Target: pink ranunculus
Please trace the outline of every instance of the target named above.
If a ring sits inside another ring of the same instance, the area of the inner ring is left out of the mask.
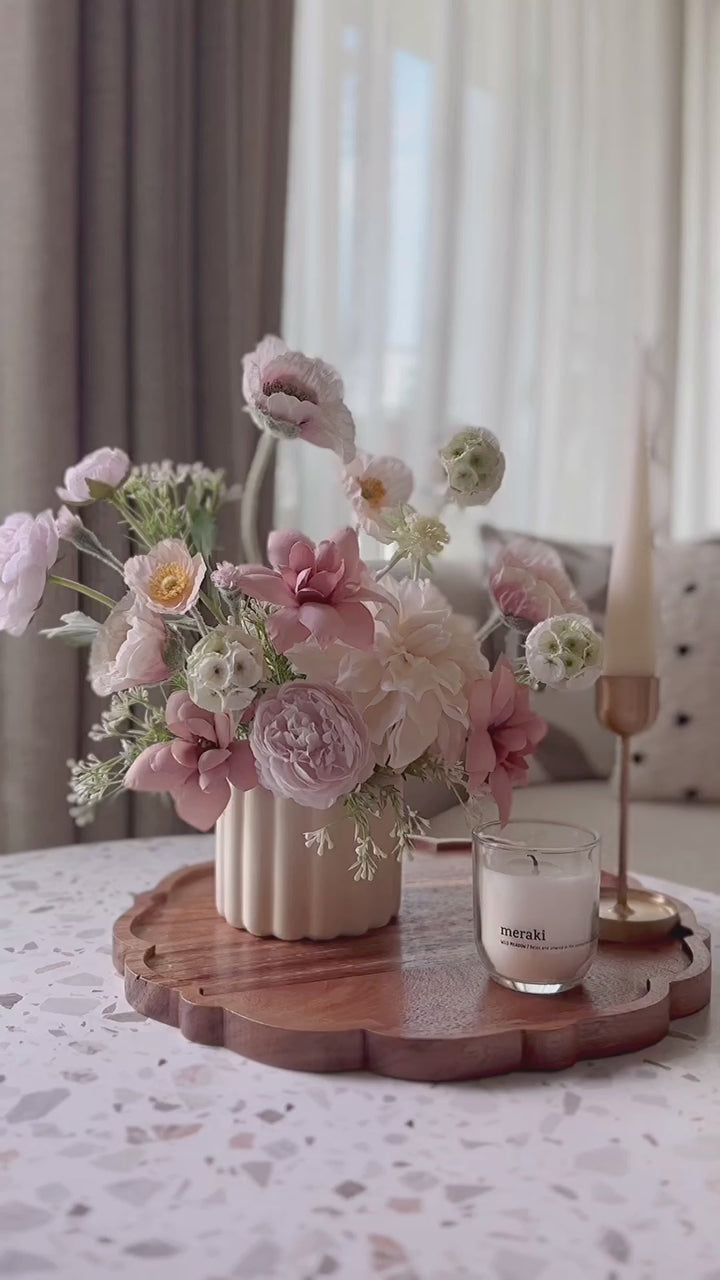
[[[490,589],[500,611],[506,618],[535,624],[557,614],[578,613],[587,616],[587,607],[577,594],[557,552],[545,543],[530,539],[515,539],[502,548],[495,559],[490,575]]]
[[[246,792],[257,785],[257,772],[249,742],[234,740],[234,725],[231,716],[225,713],[211,713],[196,706],[185,691],[176,691],[169,698],[166,707],[166,722],[174,740],[149,746],[134,761],[124,779],[125,788],[145,792],[169,792],[179,817],[193,827],[206,832],[215,824],[230,800],[232,785]]]
[[[352,462],[343,468],[342,479],[344,490],[352,505],[360,527],[371,536],[384,543],[393,542],[393,533],[387,518],[388,513],[408,502],[411,496],[414,482],[412,471],[402,460],[391,456],[376,456],[358,452]]]
[[[201,554],[191,555],[185,543],[178,539],[166,539],[152,547],[147,554],[132,557],[124,563],[124,577],[126,584],[145,605],[154,612],[174,615],[187,613],[196,603],[207,568]]]
[[[164,658],[168,634],[162,619],[138,602],[131,592],[124,596],[107,617],[92,643],[89,660],[89,681],[94,692],[102,697],[137,686],[155,686],[168,679],[172,673]]]
[[[352,416],[343,399],[343,383],[337,371],[322,360],[309,358],[299,352],[289,350],[282,340],[274,336],[266,336],[251,353],[243,357],[243,389],[248,411],[258,427],[280,438],[301,438],[324,448],[332,449],[347,463],[355,456],[355,426]]]
[[[317,545],[298,531],[272,532],[268,542],[268,555],[272,568],[259,565],[242,565],[239,580],[241,590],[251,597],[280,607],[268,618],[268,632],[274,644],[282,652],[313,635],[322,648],[338,639],[355,648],[370,649],[374,636],[374,620],[365,602],[387,600],[386,593],[374,585],[366,566],[360,558],[357,535],[352,529],[347,528]]]
[[[466,767],[470,794],[476,793],[488,786],[497,805],[501,824],[505,825],[510,818],[513,785],[523,785],[527,780],[529,765],[528,760],[547,731],[547,723],[530,710],[528,688],[517,684],[509,659],[502,657],[497,661],[490,680],[480,680],[472,685],[469,696],[470,728],[466,752]]]
[[[73,504],[89,503],[93,500],[87,481],[95,481],[106,486],[110,489],[115,489],[123,482],[130,468],[130,461],[123,449],[104,447],[96,450],[87,455],[78,463],[65,471],[62,487],[57,488],[58,495],[65,502]]]
[[[339,798],[351,792],[372,774],[375,762],[368,731],[361,717],[345,693],[324,684],[297,680],[267,691],[256,703],[250,741],[261,785],[277,796],[292,800],[303,806],[322,809],[331,807]]]
[[[11,514],[0,525],[0,629],[16,637],[24,633],[40,602],[45,588],[48,571],[56,561],[58,552],[58,537],[52,512],[48,510],[36,516],[23,512]]]

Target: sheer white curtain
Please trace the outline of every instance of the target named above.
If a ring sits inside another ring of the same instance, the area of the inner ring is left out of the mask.
[[[420,502],[432,503],[435,451],[457,424],[483,424],[499,434],[509,462],[504,486],[488,511],[464,516],[454,551],[474,545],[473,522],[484,517],[549,536],[600,539],[611,536],[626,435],[637,406],[639,342],[650,348],[654,383],[652,419],[658,529],[690,536],[720,523],[720,5],[709,0],[356,0],[297,0],[284,328],[289,344],[326,357],[341,369],[364,449],[401,453],[415,468]],[[316,450],[286,448],[281,458],[280,515],[321,536],[348,514],[335,486],[336,462]]]

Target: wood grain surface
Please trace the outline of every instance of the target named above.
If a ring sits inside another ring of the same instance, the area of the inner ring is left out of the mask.
[[[360,938],[321,942],[286,942],[258,938],[228,926],[215,912],[212,863],[181,869],[144,894],[114,925],[114,959],[131,1005],[151,1018],[179,1027],[190,1040],[226,1047],[255,1060],[290,1069],[319,1072],[365,1069],[381,1075],[424,1081],[442,1081],[488,1076],[518,1070],[556,1070],[582,1059],[607,1056],[647,1047],[665,1036],[671,1019],[698,1011],[709,1001],[711,977],[709,939],[687,906],[681,906],[681,928],[670,939],[639,947],[603,944],[583,987],[556,997],[524,996],[500,987],[490,979],[474,946],[470,861],[468,854],[424,854],[417,854],[406,867],[401,916],[398,922]]]

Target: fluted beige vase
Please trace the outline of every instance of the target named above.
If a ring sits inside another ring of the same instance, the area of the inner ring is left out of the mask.
[[[395,822],[389,807],[374,824],[373,839],[388,853],[372,881],[355,881],[349,867],[354,861],[354,826],[341,806],[320,810],[276,798],[259,786],[248,794],[233,790],[231,801],[216,827],[216,903],[218,912],[233,926],[259,936],[271,936],[284,940],[325,940],[341,936],[355,936],[388,924],[399,912],[401,892],[401,863],[390,854],[395,842],[389,831]],[[314,848],[305,848],[304,833],[330,824],[334,848],[319,856]]]

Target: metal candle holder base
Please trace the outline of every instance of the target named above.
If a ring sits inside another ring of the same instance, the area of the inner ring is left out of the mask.
[[[599,935],[602,940],[628,943],[665,935],[673,930],[679,919],[678,907],[674,900],[662,894],[628,887],[628,833],[630,742],[631,737],[649,728],[656,719],[659,702],[659,682],[655,676],[602,676],[596,685],[596,712],[600,722],[621,738],[620,770],[620,796],[619,853],[617,886],[600,892]]]

